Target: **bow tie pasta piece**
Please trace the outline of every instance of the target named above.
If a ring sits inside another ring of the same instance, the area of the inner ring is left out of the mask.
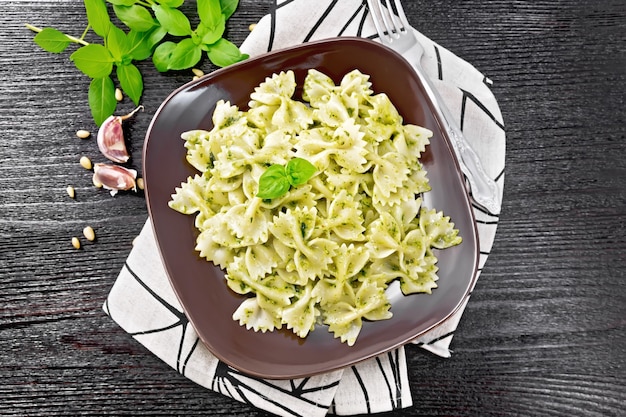
[[[310,69],[305,78],[303,86],[303,95],[302,93],[303,100],[310,103],[311,107],[318,108],[328,101],[331,95],[334,94],[336,87],[334,82],[330,77],[315,69]]]
[[[303,208],[297,207],[292,210],[281,211],[273,220],[270,227],[270,231],[276,238],[289,247],[306,251],[305,247],[307,242],[312,238],[316,228],[317,220],[317,208]]]
[[[284,99],[289,99],[294,95],[297,85],[293,71],[283,71],[266,78],[250,95],[249,107],[253,108],[265,105],[268,106],[279,106]]]
[[[331,240],[319,237],[314,237],[317,219],[317,209],[297,208],[278,214],[268,228],[273,236],[285,246],[294,249],[293,258],[296,269],[301,277],[313,280],[325,274],[338,245]]]
[[[334,81],[329,77],[316,69],[309,69],[303,85],[303,100],[309,102],[311,107],[319,109],[325,107],[331,98],[331,96],[337,96],[345,100],[349,98],[352,100],[356,99],[356,103],[363,103],[372,93],[369,76],[362,73],[358,70],[354,70],[344,75],[339,85],[335,85]],[[355,106],[349,106],[352,118],[357,116],[352,110],[357,110]]]
[[[439,268],[436,266],[437,259],[430,250],[427,250],[425,256],[421,259],[409,265],[405,265],[406,274],[403,274],[400,278],[400,288],[404,295],[418,293],[424,293],[431,294],[433,289],[437,287],[438,276],[436,274]]]
[[[213,166],[215,157],[227,147],[233,146],[233,137],[239,137],[238,145],[247,147],[254,146],[254,143],[258,142],[258,132],[254,131],[248,124],[246,117],[236,106],[231,106],[230,103],[221,100],[216,103],[216,107],[212,118],[214,126],[211,131],[196,130],[185,132],[180,136],[185,140],[185,146],[187,149],[187,161],[198,170],[202,172],[210,170]]]
[[[418,227],[415,224],[415,219],[417,218],[421,208],[422,200],[421,198],[403,200],[400,204],[391,207],[388,211],[397,222],[403,226],[404,232]]]
[[[370,256],[375,259],[379,259],[388,257],[400,249],[401,242],[403,235],[402,227],[390,213],[386,212],[381,212],[380,217],[371,223],[368,228],[367,235],[367,241],[366,245],[370,252]]]
[[[277,307],[284,307],[290,305],[292,299],[296,294],[296,288],[283,280],[277,275],[271,274],[255,279],[251,275],[244,257],[236,257],[228,269],[226,276],[227,283],[230,288],[237,293],[244,295],[250,293],[254,293],[258,296],[264,297]]]
[[[238,108],[223,100],[219,100],[216,105],[212,118],[214,127],[211,131],[195,130],[185,132],[180,136],[185,142],[185,147],[187,150],[187,161],[195,168],[201,172],[207,171],[213,167],[213,162],[215,155],[219,153],[227,143],[223,143],[223,141],[235,136],[241,136],[244,140],[252,134],[254,140],[254,136],[248,127],[244,115]]]
[[[339,94],[342,96],[355,96],[363,100],[373,94],[371,87],[372,83],[368,80],[370,79],[369,75],[364,74],[358,70],[354,70],[344,75],[338,87]]]
[[[187,150],[186,160],[196,169],[201,172],[205,172],[213,168],[213,162],[214,156],[207,145],[211,133],[203,130],[194,130],[192,131],[185,132],[180,136],[185,142],[185,147]]]
[[[363,224],[364,220],[358,199],[353,195],[348,194],[347,190],[340,190],[336,197],[330,202],[325,219],[322,224],[323,229],[328,230],[335,234],[341,239],[354,242],[363,241],[365,238],[364,233],[366,229]]]
[[[331,190],[344,190],[349,194],[355,196],[365,189],[361,187],[364,184],[371,182],[371,174],[367,173],[345,173],[340,169],[327,172],[325,182]]]
[[[323,106],[314,109],[313,114],[314,120],[326,126],[336,128],[348,120],[352,120],[352,116],[356,110],[358,103],[349,97],[344,98],[335,94],[333,94],[328,97]]]
[[[338,249],[334,257],[331,269],[331,274],[325,276],[318,280],[315,285],[313,294],[318,298],[322,309],[331,308],[335,304],[345,299],[352,300],[354,297],[354,292],[353,283],[357,281],[363,269],[369,261],[369,253],[366,248],[362,245],[355,246],[354,244],[347,245],[344,243]]]
[[[253,199],[249,204],[243,203],[232,207],[225,212],[223,220],[227,222],[229,229],[236,238],[240,240],[244,246],[266,243],[269,235],[270,216],[268,212],[260,209],[261,199]]]
[[[369,103],[372,107],[368,111],[368,119],[373,123],[391,126],[396,130],[402,126],[403,120],[401,116],[389,98],[385,93],[380,93],[369,97]]]
[[[382,320],[391,318],[392,314],[389,310],[391,306],[386,296],[383,288],[377,286],[375,282],[367,281],[361,283],[352,300],[339,302],[323,312],[323,322],[329,326],[329,331],[333,332],[335,337],[339,337],[344,342],[351,346],[354,344],[362,327],[362,322],[364,319],[371,320]]]
[[[310,126],[313,122],[313,115],[312,110],[303,103],[292,99],[296,89],[295,75],[293,71],[288,71],[275,74],[260,84],[250,96],[251,100],[248,104],[250,108],[251,121],[260,127],[264,127],[268,132],[278,128],[288,131],[296,131]]]
[[[308,130],[304,130],[298,133],[294,146],[296,156],[307,160],[313,164],[318,170],[325,171],[331,163],[331,157],[333,154],[331,147],[332,140],[331,136],[333,132],[325,127],[317,127]]]
[[[418,293],[422,293],[431,294],[433,289],[437,287],[437,283],[438,277],[436,273],[438,269],[436,265],[437,259],[430,251],[426,251],[426,256],[422,259],[416,260],[407,265],[399,260],[399,253],[395,253],[389,257],[374,260],[367,270],[373,281],[381,283],[388,283],[396,279],[400,280],[400,288],[403,294],[408,295]]]
[[[275,271],[284,281],[294,285],[299,286],[296,288],[302,288],[308,286],[309,282],[309,277],[306,275],[301,275],[295,264],[294,257],[296,250],[291,248],[287,248],[289,258],[284,262],[284,268],[277,268]]]
[[[385,291],[390,283],[398,280],[403,294],[430,293],[437,287],[437,260],[434,249],[440,250],[461,243],[461,238],[450,219],[439,212],[421,206],[421,194],[430,190],[427,174],[419,159],[429,143],[432,131],[418,126],[405,123],[387,95],[374,93],[368,76],[356,70],[346,73],[338,84],[317,69],[310,69],[305,77],[301,100],[294,98],[297,87],[294,72],[287,71],[267,77],[250,95],[249,110],[243,111],[226,101],[218,101],[212,118],[214,127],[210,131],[196,130],[183,133],[188,162],[200,172],[176,188],[168,206],[186,215],[196,215],[195,225],[199,232],[195,248],[198,254],[225,270],[225,282],[231,290],[246,297],[231,317],[248,329],[264,332],[285,328],[304,338],[319,325],[323,325],[343,342],[352,345],[356,342],[364,322],[389,319],[393,314]],[[266,198],[258,198],[260,177],[280,183],[268,185],[287,188],[286,193]],[[297,170],[297,157],[316,169],[313,177]],[[277,177],[264,175],[269,167],[275,167]]]
[[[216,103],[216,107],[213,113],[212,117],[212,121],[214,126],[213,131],[216,131],[228,128],[245,117],[245,113],[240,111],[238,107],[232,104],[228,101],[220,100]]]
[[[291,189],[288,193],[281,197],[270,200],[263,200],[262,207],[273,210],[276,212],[282,209],[286,210],[289,209],[294,209],[298,207],[303,208],[312,208],[317,206],[319,196],[312,190],[312,186],[308,184]]]
[[[407,158],[401,153],[390,152],[378,158],[374,163],[373,175],[374,185],[374,193],[380,201],[385,201],[392,193],[397,191],[407,181],[411,171],[408,164]]]
[[[212,217],[206,220],[202,225],[203,229],[197,239],[197,244],[199,248],[212,248],[214,243],[226,248],[233,250],[237,250],[245,247],[247,242],[242,239],[240,239],[233,233],[228,224],[228,216],[226,216],[226,210],[221,212],[217,213]],[[207,258],[210,261],[212,261],[210,252],[201,251],[200,255]]]
[[[199,256],[206,259],[223,269],[226,269],[234,260],[239,253],[238,249],[223,245],[218,241],[214,239],[212,235],[213,231],[208,229],[199,234],[196,240],[195,250],[199,253]]]
[[[360,122],[364,125],[365,139],[369,142],[379,144],[392,139],[395,134],[402,128],[402,118],[385,93],[369,96],[367,101],[367,105],[363,107],[363,116]]]
[[[248,330],[260,331],[264,333],[267,331],[272,331],[276,329],[280,329],[282,325],[280,317],[271,310],[262,307],[258,301],[259,297],[251,297],[244,300],[233,314],[232,318],[240,323],[240,325],[245,325]]]
[[[274,164],[285,164],[294,157],[294,153],[292,150],[295,139],[292,134],[286,132],[281,130],[276,130],[266,135],[262,140],[260,149],[257,150],[258,155],[252,161],[258,165],[264,165],[268,166]]]
[[[370,193],[375,206],[382,210],[386,210],[402,204],[405,200],[413,199],[431,189],[426,173],[419,161],[409,167],[410,169],[408,175],[404,178],[404,182],[393,191],[385,192],[381,191],[380,183],[376,184],[373,180],[369,192]]]
[[[366,156],[369,152],[366,148],[367,142],[362,139],[364,135],[353,119],[348,119],[336,128],[332,136],[331,146],[334,159],[340,166],[354,172],[359,173],[365,172],[368,168]]]
[[[408,207],[404,210],[396,209],[394,215],[387,213],[381,213],[380,218],[372,222],[368,230],[368,241],[366,245],[370,252],[370,256],[375,260],[370,272],[383,280],[389,281],[400,277],[401,290],[406,294],[421,292],[431,293],[431,289],[436,287],[437,278],[436,273],[437,269],[432,261],[435,257],[430,249],[433,239],[440,239],[443,230],[445,236],[449,228],[443,225],[445,221],[434,212],[424,208],[420,209],[420,216],[426,216],[426,221],[416,217],[409,219],[414,211],[414,207]],[[433,235],[429,235],[423,228],[418,227],[417,223],[425,223],[426,227]],[[440,224],[436,227],[431,228],[433,219]],[[454,244],[460,243],[459,239]]]
[[[252,170],[256,167],[274,164],[285,164],[292,154],[292,135],[282,130],[277,130],[265,135],[264,132],[247,126],[237,126],[232,127],[228,133],[228,140],[220,140],[219,150],[212,152],[213,158],[213,174],[225,178],[241,175]],[[262,172],[257,172],[256,177],[260,176]],[[224,136],[225,132],[221,132],[220,136]]]
[[[459,230],[454,228],[454,223],[450,222],[450,216],[444,216],[442,211],[438,212],[434,209],[429,210],[423,207],[420,214],[419,224],[422,231],[428,238],[432,246],[439,249],[443,249],[460,244],[462,239],[458,234]]]
[[[280,128],[290,132],[295,132],[312,125],[313,123],[313,111],[303,103],[289,99],[284,99],[279,107],[272,116],[271,122],[273,126],[280,126]]]
[[[292,304],[282,309],[281,314],[283,324],[284,324],[297,335],[302,338],[306,337],[310,331],[314,330],[317,320],[320,315],[320,310],[316,307],[319,299],[313,296],[313,290],[312,286],[308,285],[303,287],[303,291],[299,292]]]
[[[394,145],[399,152],[404,153],[413,157],[417,160],[425,150],[426,146],[430,143],[430,137],[432,137],[433,132],[420,126],[409,124],[407,124],[402,127],[401,134],[397,136],[403,140],[401,144],[398,139],[394,139]]]
[[[217,208],[211,204],[207,204],[207,201],[211,201],[215,193],[207,186],[208,178],[204,176],[196,175],[193,178],[189,177],[186,182],[181,184],[181,187],[175,188],[175,193],[171,195],[171,199],[168,203],[169,207],[185,214],[193,214],[198,212],[202,213],[202,218],[208,218],[213,216]],[[224,204],[227,200],[226,196],[218,194],[216,197],[221,197],[220,202]]]
[[[336,128],[325,126],[301,132],[298,136],[295,146],[297,156],[308,160],[320,170],[328,168],[331,162],[335,162],[341,167],[353,172],[360,173],[367,171],[368,163],[366,156],[369,152],[366,148],[368,143],[363,140],[364,135],[353,119],[348,119]]]

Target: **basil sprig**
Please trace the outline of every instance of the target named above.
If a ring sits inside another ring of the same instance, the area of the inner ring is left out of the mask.
[[[316,171],[316,167],[308,161],[302,158],[293,158],[285,166],[278,164],[271,165],[261,176],[259,180],[259,189],[256,196],[263,199],[272,199],[280,197],[286,194],[292,186],[300,185],[305,183],[313,176]]]
[[[69,56],[78,69],[92,79],[89,89],[88,100],[94,121],[99,125],[115,112],[117,103],[112,75],[115,68],[115,77],[124,92],[137,106],[143,93],[143,78],[138,68],[133,62],[146,60],[152,56],[153,64],[159,72],[192,68],[200,61],[204,52],[212,63],[221,68],[247,58],[236,46],[223,37],[227,20],[234,12],[238,5],[238,0],[197,0],[198,25],[193,29],[188,17],[179,8],[185,0],[84,0],[88,25],[80,38],[68,35],[54,28],[40,28],[30,25],[25,26],[38,33],[33,40],[42,48],[50,53],[61,53],[72,43],[83,45]],[[84,40],[90,29],[102,39],[102,43],[89,43]],[[116,18],[124,24],[124,29],[112,23],[109,3]]]

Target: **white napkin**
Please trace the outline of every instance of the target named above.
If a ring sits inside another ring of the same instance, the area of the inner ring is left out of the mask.
[[[404,408],[412,405],[404,348],[399,348],[388,353],[342,370],[295,380],[264,380],[248,376],[220,362],[203,346],[189,322],[170,285],[159,255],[149,218],[141,232],[104,305],[105,312],[133,337],[174,369],[200,385],[240,401],[281,416],[323,416],[328,413],[340,415],[367,414]],[[480,156],[487,172],[497,181],[501,196],[504,180],[505,134],[501,115],[496,101],[489,88],[490,81],[469,64],[416,31],[418,38],[426,50],[422,60],[423,68],[435,81],[437,87]],[[308,41],[338,36],[358,36],[377,39],[373,23],[362,0],[278,0],[276,8],[263,18],[241,46],[242,50],[252,56]],[[418,338],[416,344],[442,357],[450,357],[449,346],[469,297],[466,297],[461,309],[442,325]],[[498,218],[474,206],[479,234],[481,255],[479,269],[483,267],[493,244]]]

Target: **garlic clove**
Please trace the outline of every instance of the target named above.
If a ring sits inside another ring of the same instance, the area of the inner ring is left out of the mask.
[[[119,190],[130,190],[137,191],[137,187],[136,180],[138,171],[120,166],[110,164],[96,163],[94,166],[93,183],[102,184],[102,187],[110,191],[112,196],[116,195]]]
[[[97,140],[98,147],[103,155],[114,162],[123,163],[128,161],[129,157],[124,138],[122,126],[122,121],[120,116],[111,116],[105,120],[98,131]]]
[[[99,129],[97,136],[97,143],[100,150],[103,155],[112,161],[119,163],[123,163],[127,162],[130,156],[127,150],[123,131],[122,122],[131,117],[138,111],[144,108],[143,106],[139,106],[130,113],[123,116],[109,116],[102,124]]]

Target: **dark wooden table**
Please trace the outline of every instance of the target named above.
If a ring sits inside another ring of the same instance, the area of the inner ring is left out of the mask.
[[[622,0],[436,1],[405,1],[411,23],[428,36],[470,62],[494,81],[493,90],[501,106],[507,133],[506,183],[503,208],[495,245],[453,341],[454,357],[442,360],[411,345],[407,348],[414,407],[388,415],[521,416],[614,416],[626,414],[626,3]],[[132,339],[101,311],[102,305],[147,215],[143,195],[123,194],[114,198],[92,186],[91,175],[77,163],[81,155],[96,155],[95,140],[80,140],[74,135],[77,129],[96,131],[86,103],[88,79],[76,70],[66,54],[52,55],[38,48],[23,23],[52,26],[80,36],[86,20],[82,3],[74,0],[1,0],[0,15],[0,415],[266,415],[220,395],[209,392],[182,377]],[[145,77],[144,111],[127,128],[134,164],[140,169],[143,138],[152,114],[169,92],[191,79],[190,71],[161,75],[147,61],[139,66]],[[272,1],[244,0],[228,24],[227,37],[238,44],[248,35],[248,25],[267,13]],[[96,231],[98,240],[76,251],[69,241],[90,224]],[[69,184],[77,189],[72,201],[64,191]],[[207,72],[213,69],[207,61],[201,66]]]

